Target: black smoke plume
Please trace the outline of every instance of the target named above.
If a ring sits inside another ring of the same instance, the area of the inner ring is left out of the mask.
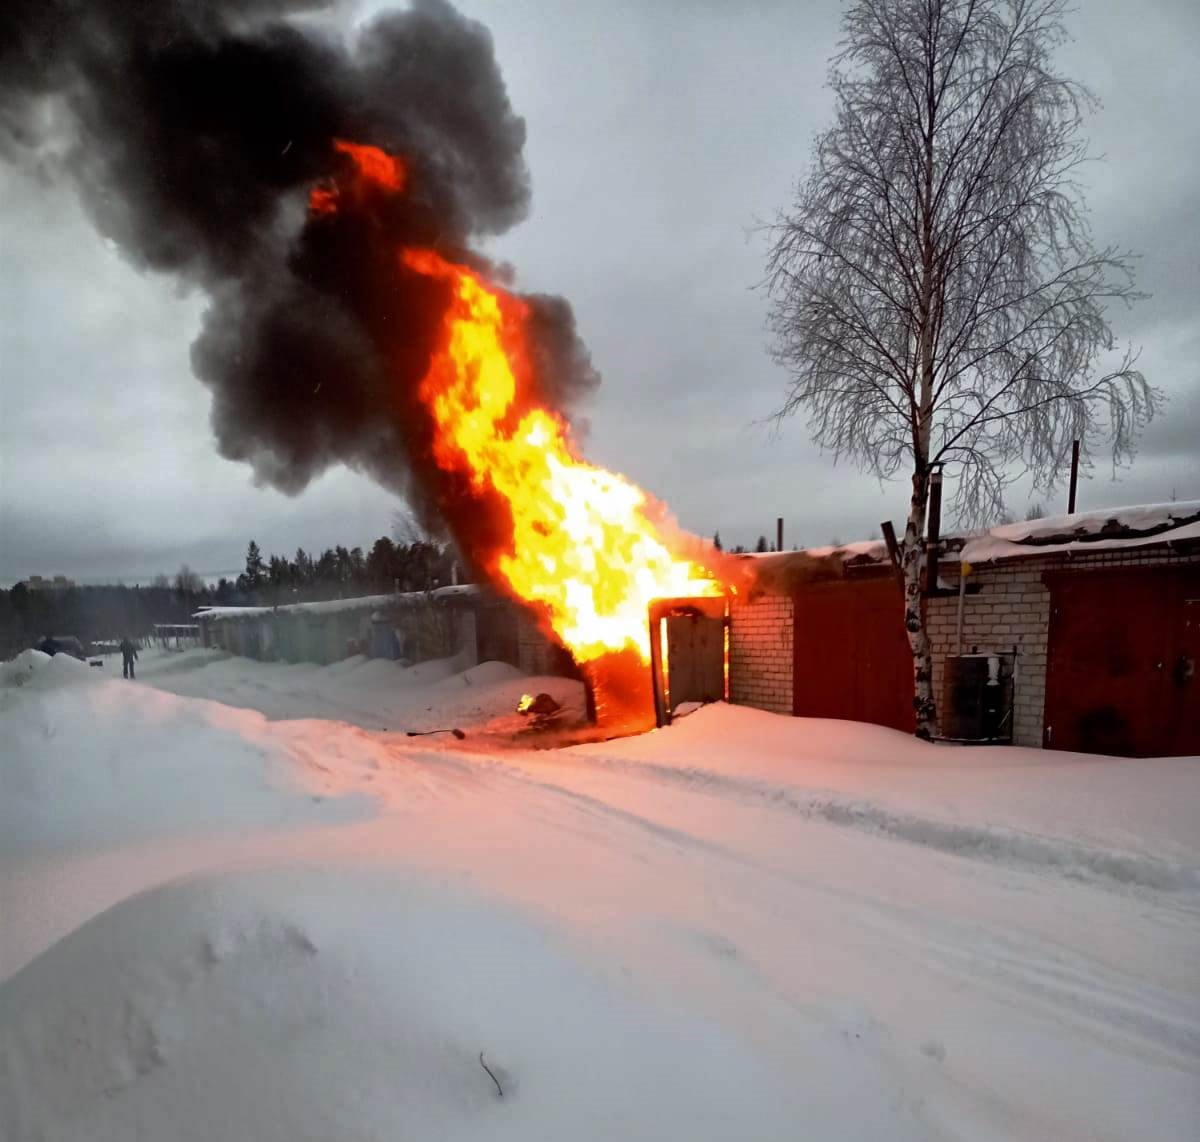
[[[439,514],[465,542],[475,514],[429,460],[428,430],[414,392],[425,372],[446,300],[439,284],[400,269],[395,251],[404,245],[431,246],[446,257],[487,268],[469,249],[471,240],[502,232],[526,215],[531,191],[523,157],[524,123],[511,108],[487,30],[440,0],[417,0],[407,9],[381,15],[345,39],[321,4],[290,0],[7,0],[0,21],[0,158],[32,162],[68,140],[62,163],[94,222],[138,267],[171,274],[203,289],[210,300],[192,355],[194,372],[213,391],[212,423],[221,454],[251,464],[257,479],[293,494],[334,462],[359,468],[415,504],[429,522]],[[562,410],[598,382],[566,301],[532,295],[530,331],[540,390]],[[410,178],[404,194],[364,209],[314,217],[306,208],[310,189],[345,176],[349,159],[332,145],[340,137],[403,156]]]

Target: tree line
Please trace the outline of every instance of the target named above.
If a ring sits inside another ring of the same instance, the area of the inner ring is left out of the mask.
[[[161,574],[148,585],[81,585],[62,590],[32,589],[22,582],[0,593],[0,657],[7,658],[37,644],[45,636],[75,636],[86,644],[129,637],[140,641],[151,637],[155,624],[188,624],[201,607],[251,605],[274,606],[396,591],[425,591],[469,578],[456,565],[457,555],[451,547],[421,536],[399,541],[383,535],[366,552],[360,547],[335,546],[313,555],[299,547],[293,556],[264,555],[255,540],[248,544],[244,570],[234,578],[223,577],[211,586],[185,563],[172,578]]]
[[[293,556],[263,555],[255,540],[248,544],[244,571],[233,581],[221,579],[213,590],[220,604],[229,596],[235,605],[282,605],[294,602],[319,601],[359,594],[425,591],[449,584],[457,575],[460,582],[466,580],[452,546],[417,536],[406,542],[382,535],[366,554],[362,547],[347,548],[339,545],[314,555],[299,547]]]

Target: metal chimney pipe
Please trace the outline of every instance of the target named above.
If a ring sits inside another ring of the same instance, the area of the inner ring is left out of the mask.
[[[928,545],[934,547],[940,542],[940,532],[943,478],[942,468],[940,464],[933,467],[930,474],[929,507],[927,526]]]
[[[776,552],[783,552],[783,517],[777,517],[776,542]]]
[[[900,550],[892,521],[882,521],[880,525],[892,566],[898,575],[902,573],[902,563]]]
[[[1073,441],[1068,504],[1068,514],[1074,514],[1076,510],[1077,486],[1080,455],[1080,441],[1077,439]]]
[[[930,474],[929,503],[927,526],[926,565],[926,593],[936,590],[938,573],[942,494],[943,472],[939,463],[933,467]]]

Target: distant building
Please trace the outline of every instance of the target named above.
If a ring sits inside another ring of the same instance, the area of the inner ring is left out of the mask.
[[[74,581],[61,575],[56,575],[51,578],[46,578],[39,575],[34,575],[23,581],[23,585],[29,590],[47,590],[60,591],[70,589],[76,586]]]
[[[398,593],[268,607],[205,607],[192,616],[199,628],[200,645],[255,659],[330,664],[355,654],[406,661],[413,664],[435,658],[457,657],[464,667],[491,660],[507,662],[530,674],[576,674],[567,654],[542,633],[528,610],[477,585],[456,585],[425,592]]]

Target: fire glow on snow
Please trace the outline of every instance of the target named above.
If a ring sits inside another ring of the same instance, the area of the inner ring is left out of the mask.
[[[877,727],[710,705],[661,732],[549,753],[482,746],[493,718],[508,717],[522,690],[580,703],[580,685],[486,662],[461,674],[451,661],[411,667],[358,657],[328,666],[261,662],[199,650],[143,655],[137,681],[31,650],[0,670],[0,1138],[84,1140],[256,1138],[256,1142],[366,1142],[380,1138],[709,1140],[823,1140],[1034,1139],[1169,1142],[1194,1135],[1200,1011],[1194,979],[1200,896],[1199,759],[1119,759],[996,747],[947,750]],[[380,732],[414,723],[466,726],[466,743]]]

